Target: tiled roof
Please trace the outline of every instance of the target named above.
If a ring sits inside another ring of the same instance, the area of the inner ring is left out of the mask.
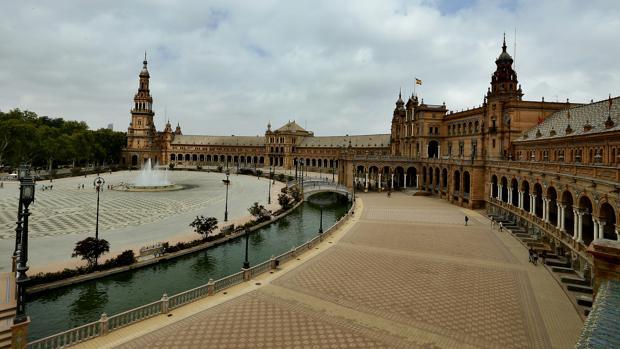
[[[575,348],[620,348],[620,281],[616,280],[604,280],[599,287],[593,307],[585,323],[581,334]]]
[[[390,134],[376,134],[372,135],[339,136],[309,137],[305,137],[297,147],[348,147],[350,141],[352,147],[376,148],[381,147],[389,147],[390,143]]]
[[[614,124],[611,128],[606,128],[606,123],[609,113],[609,100],[605,100],[556,112],[549,116],[540,124],[524,132],[522,136],[515,141],[524,141],[540,139],[550,139],[568,136],[580,135],[598,133],[620,130],[620,97],[612,98],[611,119]],[[567,133],[567,127],[570,125],[571,132]],[[585,127],[589,124],[590,128]]]
[[[276,130],[276,132],[288,132],[293,131],[306,132],[308,132],[304,129],[294,121],[289,121],[288,123],[281,127]]]
[[[265,136],[213,136],[191,135],[176,135],[171,143],[174,145],[214,145],[237,146],[265,146]]]

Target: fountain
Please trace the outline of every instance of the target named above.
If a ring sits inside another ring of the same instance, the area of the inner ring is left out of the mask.
[[[157,165],[153,166],[150,158],[147,160],[134,182],[129,184],[122,184],[113,188],[117,190],[130,191],[166,191],[183,189],[184,188],[180,185],[173,184],[168,178],[168,173],[167,169],[160,169]]]

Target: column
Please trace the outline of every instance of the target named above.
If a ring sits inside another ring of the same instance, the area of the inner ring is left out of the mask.
[[[620,230],[618,225],[616,223],[615,228],[615,232],[617,239],[617,241],[620,241]]]
[[[366,193],[368,191],[368,187],[369,173],[367,172],[365,172],[365,178],[364,189]]]
[[[549,199],[545,198],[543,198],[543,218],[544,222],[548,222],[549,220]]]
[[[508,204],[509,202],[512,206],[512,188],[509,188],[508,193]]]
[[[416,174],[416,188],[419,189],[419,174]]]
[[[523,193],[522,191],[518,191],[518,208],[522,210],[523,208]]]
[[[499,184],[501,185],[498,185],[498,200],[502,201],[502,195],[503,189],[503,185]]]
[[[535,216],[536,214],[536,196],[534,194],[530,194],[531,206],[530,204],[531,210],[531,214]]]
[[[383,174],[379,173],[379,178],[378,176],[379,181],[378,186],[380,191],[382,188],[382,175]]]
[[[561,230],[563,230],[564,212],[564,207],[560,203],[556,203],[557,207],[558,217],[556,227]]]
[[[573,240],[577,240],[578,226],[579,221],[578,216],[578,211],[573,206],[573,211],[574,217],[573,221],[574,225],[573,232]]]
[[[493,198],[492,194],[493,184],[494,183],[489,183],[489,198]]]
[[[408,174],[404,173],[404,189],[408,188],[407,187],[407,183],[406,185],[407,181],[407,175]]]
[[[394,188],[394,173],[392,173],[391,176],[391,190],[395,189]]]
[[[582,235],[583,215],[586,213],[582,212],[579,212],[579,219],[578,230],[577,241],[579,242],[583,242]]]

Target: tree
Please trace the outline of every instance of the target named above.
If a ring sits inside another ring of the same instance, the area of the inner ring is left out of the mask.
[[[195,220],[189,225],[194,228],[194,231],[201,235],[205,238],[207,238],[211,232],[217,228],[218,221],[215,217],[211,217],[197,216]]]
[[[278,193],[278,201],[283,210],[289,209],[292,206],[291,197],[284,193],[280,193],[279,195]]]
[[[97,259],[105,253],[109,251],[109,244],[106,240],[102,239],[98,239],[98,240],[93,237],[88,237],[85,239],[77,242],[72,255],[73,258],[80,257],[88,262],[89,269],[96,265]]]
[[[270,214],[269,211],[267,211],[263,205],[259,205],[256,201],[248,210],[251,215],[255,217],[258,222],[263,221],[269,218]]]
[[[295,185],[289,189],[289,192],[294,201],[297,202],[301,201],[303,199],[301,191],[297,185]]]

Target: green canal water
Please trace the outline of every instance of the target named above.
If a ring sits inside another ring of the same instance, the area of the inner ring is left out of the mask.
[[[101,313],[112,315],[158,300],[165,293],[172,295],[207,283],[210,278],[215,280],[240,271],[244,259],[245,245],[243,237],[212,248],[136,270],[129,271],[63,288],[48,291],[31,296],[27,304],[27,312],[32,321],[29,327],[29,340],[35,340],[94,321],[100,318]],[[252,266],[267,260],[273,255],[279,255],[315,237],[319,227],[319,205],[323,205],[323,228],[327,229],[346,213],[348,206],[346,199],[334,193],[322,193],[311,197],[309,202],[305,202],[287,216],[276,222],[253,233],[249,238],[249,259]]]

